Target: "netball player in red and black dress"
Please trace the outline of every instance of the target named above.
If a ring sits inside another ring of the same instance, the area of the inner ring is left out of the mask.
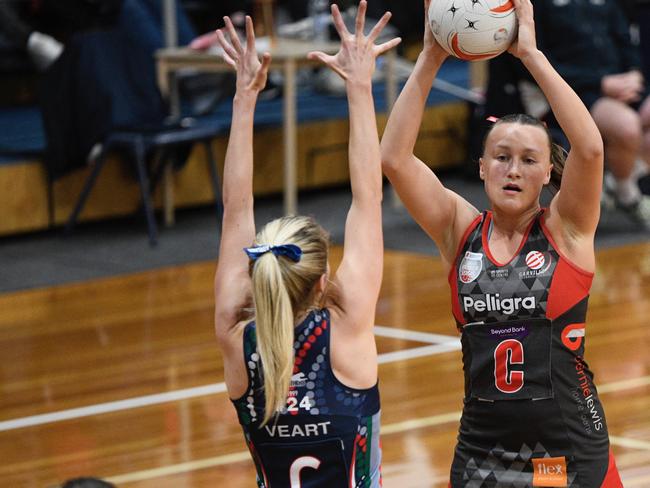
[[[599,217],[599,206],[603,172],[603,142],[585,106],[537,48],[531,0],[514,0],[519,24],[518,38],[508,51],[521,60],[545,94],[571,146],[562,174],[563,153],[552,143],[548,130],[536,119],[523,115],[505,117],[496,122],[487,136],[479,168],[492,209],[481,213],[459,195],[445,188],[427,166],[412,154],[427,96],[437,72],[447,55],[426,27],[423,51],[393,110],[382,140],[383,169],[414,218],[436,243],[449,272],[454,317],[462,337],[465,380],[464,407],[450,479],[451,487],[500,487],[559,486],[590,488],[622,486],[610,449],[604,413],[584,357],[586,307],[595,266],[594,237]],[[540,208],[539,196],[545,184],[562,182],[548,208]]]

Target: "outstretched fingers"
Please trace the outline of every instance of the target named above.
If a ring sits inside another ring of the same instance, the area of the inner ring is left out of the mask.
[[[313,51],[308,53],[307,57],[309,60],[318,61],[323,62],[321,63],[327,64],[327,59],[333,57],[320,51]]]
[[[376,46],[375,47],[377,54],[377,55],[381,55],[393,48],[401,43],[402,39],[398,37],[386,42]]]
[[[268,73],[271,61],[271,55],[269,52],[265,52],[262,57],[261,68],[260,66],[260,71],[264,73]]]
[[[239,55],[243,54],[243,48],[240,41],[233,24],[230,18],[226,16],[224,19],[226,31],[230,38],[230,42],[236,51]]]
[[[255,45],[255,38],[253,22],[251,16],[246,16],[246,22],[245,20],[246,28],[246,50],[256,56],[257,56],[257,53]]]
[[[347,74],[341,69],[336,61],[336,56],[329,55],[319,51],[314,51],[309,53],[308,54],[307,58],[314,61],[318,61],[327,66],[341,76],[344,80],[348,78]]]
[[[227,41],[221,29],[218,29],[216,32],[217,40],[224,52],[223,57],[227,64],[231,66],[236,67],[236,62],[239,58],[238,53],[234,49],[231,44]]]
[[[381,18],[375,25],[370,32],[368,36],[369,43],[374,43],[389,21],[392,16],[392,12],[386,12]]]
[[[343,40],[350,35],[350,33],[345,25],[341,14],[339,8],[337,4],[332,4],[331,9],[333,23],[338,33],[341,40]]]
[[[392,16],[392,12],[386,12],[381,18],[375,25],[372,29],[368,36],[368,41],[373,44],[386,26]],[[383,43],[379,45],[375,46],[375,51],[378,56],[388,51],[399,44],[401,42],[401,38],[395,38]]]
[[[367,9],[367,0],[361,0],[358,7],[355,24],[355,35],[359,38],[363,37],[364,33],[365,21],[365,17]]]

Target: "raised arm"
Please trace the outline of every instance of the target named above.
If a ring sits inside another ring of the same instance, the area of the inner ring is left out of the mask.
[[[587,109],[573,90],[559,75],[542,52],[537,49],[533,15],[533,7],[530,0],[514,0],[519,25],[518,38],[509,51],[521,60],[533,77],[545,95],[557,120],[569,141],[571,148],[565,166],[560,191],[554,198],[551,204],[551,217],[557,215],[561,221],[561,226],[569,244],[572,240],[584,238],[592,239],[599,219],[603,171],[603,143],[599,132]]]
[[[320,60],[340,75],[345,81],[350,115],[349,164],[352,193],[352,203],[346,220],[343,259],[333,281],[338,291],[339,305],[349,322],[366,330],[374,325],[375,309],[381,283],[383,264],[383,242],[381,208],[382,192],[381,163],[371,81],[375,66],[376,57],[398,44],[401,39],[395,39],[376,46],[374,42],[390,18],[390,13],[385,14],[366,37],[363,33],[367,4],[365,0],[360,2],[356,20],[355,33],[350,33],[345,26],[337,5],[332,5],[333,21],[341,39],[341,49],[334,57],[320,53],[311,53],[310,58]]]
[[[458,195],[446,189],[427,165],[413,154],[427,100],[433,82],[442,64],[448,55],[436,41],[426,20],[429,6],[431,0],[424,0],[425,18],[423,50],[418,57],[415,67],[394,106],[391,113],[381,141],[382,168],[411,215],[423,229],[436,243],[447,262],[451,262],[455,253],[456,243],[477,212],[473,207]]]
[[[252,21],[250,17],[246,18],[247,45],[242,47],[230,19],[225,17],[227,40],[222,30],[217,30],[217,39],[224,51],[224,60],[236,70],[237,79],[234,99],[231,129],[226,153],[223,177],[223,201],[224,207],[218,265],[215,277],[215,325],[217,337],[224,348],[228,348],[231,332],[238,322],[241,309],[250,302],[251,286],[248,271],[248,259],[242,248],[251,245],[255,236],[252,183],[253,177],[253,117],[258,94],[265,86],[270,58],[270,54],[264,54],[261,63],[256,52]]]

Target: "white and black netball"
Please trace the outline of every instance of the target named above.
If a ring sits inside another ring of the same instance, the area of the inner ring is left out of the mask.
[[[517,31],[517,21],[514,6],[511,0],[432,0],[428,13],[428,19],[429,25],[438,43],[450,54],[458,58],[469,61],[490,59],[506,51],[514,39]]]

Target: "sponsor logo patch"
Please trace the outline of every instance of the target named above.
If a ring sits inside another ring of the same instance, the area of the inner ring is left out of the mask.
[[[459,278],[462,283],[469,283],[475,280],[481,273],[483,265],[483,254],[467,251],[463,259],[460,264],[459,271]]]
[[[592,392],[593,386],[592,380],[588,374],[587,366],[582,356],[575,356],[575,368],[578,384],[578,395],[573,395],[578,405],[578,409],[581,413],[583,426],[588,434],[592,434],[593,431],[607,435],[602,414],[602,407],[599,402],[595,390]],[[582,394],[582,399],[580,396],[580,391]]]
[[[569,324],[562,330],[561,337],[562,342],[569,350],[574,351],[578,350],[582,344],[585,333],[585,323],[578,323],[576,324]]]
[[[496,268],[498,269],[493,269],[488,272],[489,275],[491,279],[507,279],[510,271],[509,268]]]
[[[307,381],[307,377],[301,372],[297,372],[299,373],[294,374],[291,379],[291,387],[303,387],[305,386]]]
[[[537,250],[528,252],[524,260],[527,268],[522,271],[519,271],[519,278],[523,279],[535,277],[546,273],[550,268],[552,264],[552,258],[551,253],[538,251]]]
[[[539,251],[530,251],[526,256],[525,260],[527,265],[531,269],[536,270],[540,269],[544,266],[545,262],[545,258],[543,253]]]
[[[567,481],[566,462],[565,457],[536,458],[532,459],[533,465],[533,487],[567,487]]]
[[[516,339],[521,340],[529,335],[529,331],[525,325],[514,325],[512,326],[499,328],[491,327],[489,332],[491,337],[497,340],[512,339]]]
[[[468,312],[472,309],[477,312],[489,312],[496,311],[507,315],[511,315],[520,310],[534,310],[536,307],[536,300],[534,296],[519,297],[501,298],[499,293],[493,294],[488,294],[475,298],[471,296],[462,296],[463,311]]]

